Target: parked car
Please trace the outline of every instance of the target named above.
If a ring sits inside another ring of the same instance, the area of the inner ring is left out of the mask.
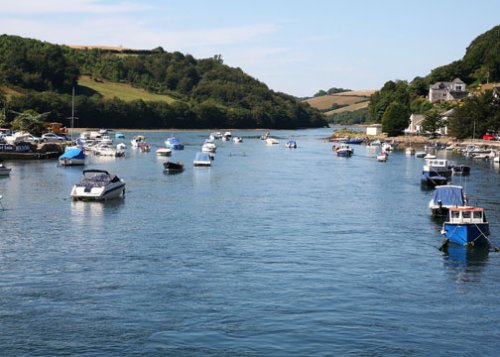
[[[67,139],[66,137],[53,133],[46,133],[42,135],[41,139],[45,142],[53,142],[66,141]]]
[[[42,139],[31,134],[29,134],[25,136],[24,140],[31,143],[36,144],[42,141]]]

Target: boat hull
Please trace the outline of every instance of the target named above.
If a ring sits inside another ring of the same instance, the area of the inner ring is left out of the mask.
[[[163,164],[164,166],[164,172],[167,173],[171,174],[174,173],[179,173],[183,171],[184,169],[184,165],[180,163],[176,163],[168,161]]]
[[[9,176],[11,171],[11,169],[10,168],[2,167],[0,169],[0,176]]]
[[[85,165],[85,159],[73,158],[62,158],[64,159],[59,159],[59,165],[64,166],[81,166]]]
[[[483,245],[488,244],[487,236],[490,234],[489,229],[489,223],[456,224],[450,223],[444,222],[442,234],[448,239],[452,242],[461,245]]]
[[[446,185],[448,181],[447,177],[441,176],[428,176],[424,174],[421,179],[421,184],[424,186],[431,188],[441,185]]]
[[[337,156],[340,157],[351,157],[353,153],[351,152],[353,151],[347,150],[338,150],[337,152]]]
[[[120,197],[124,193],[125,189],[125,182],[121,182],[111,186],[99,188],[88,190],[81,186],[75,185],[72,190],[71,195],[72,199],[76,201],[103,201]]]

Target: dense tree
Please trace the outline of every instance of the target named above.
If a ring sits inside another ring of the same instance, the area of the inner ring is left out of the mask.
[[[435,109],[432,109],[425,113],[425,115],[424,119],[422,123],[422,128],[424,132],[433,133],[434,133],[439,129],[445,126],[442,115],[439,111]]]
[[[14,119],[11,124],[11,129],[16,130],[32,133],[34,135],[41,135],[44,131],[45,128],[43,124],[44,119],[46,118],[48,113],[44,113],[40,114],[33,110],[27,110],[20,113],[16,113],[17,115]]]
[[[472,137],[478,138],[488,132],[493,133],[500,133],[500,99],[493,96],[492,91],[486,91],[483,95],[469,97],[465,99],[462,105],[457,107],[454,113],[448,122],[448,131],[450,135],[462,139]]]
[[[388,136],[395,136],[399,135],[408,127],[409,123],[409,112],[407,106],[398,102],[394,101],[387,108],[383,115],[382,120],[382,130],[388,134]]]
[[[400,104],[405,107],[407,112],[409,112],[410,100],[410,96],[408,90],[408,85],[406,81],[387,81],[381,90],[374,93],[370,98],[369,110],[371,121],[375,123],[381,123],[383,117],[390,104],[395,102]]]

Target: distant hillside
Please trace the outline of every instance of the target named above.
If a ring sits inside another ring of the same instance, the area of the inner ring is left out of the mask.
[[[307,103],[313,107],[321,111],[327,116],[335,113],[347,111],[352,111],[367,107],[368,105],[370,95],[374,93],[374,90],[361,90],[357,91],[352,91],[339,93],[331,95],[318,96],[304,100]]]
[[[67,106],[72,88],[77,86],[76,114],[80,119],[77,125],[90,127],[155,128],[264,128],[290,129],[309,127],[321,127],[327,124],[320,112],[286,94],[272,91],[263,83],[249,76],[240,69],[225,65],[220,55],[204,59],[196,59],[192,56],[176,52],[168,53],[160,47],[150,50],[136,50],[118,47],[88,46],[75,47],[61,46],[17,36],[0,35],[0,88],[9,88],[0,92],[0,102],[8,101],[8,107],[15,111],[32,109],[38,112],[50,112],[53,119],[64,122],[69,113]],[[10,111],[6,122],[12,122],[14,115]],[[12,95],[13,91],[21,94]]]

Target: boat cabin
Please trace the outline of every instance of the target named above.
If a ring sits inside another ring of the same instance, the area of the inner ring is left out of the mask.
[[[484,209],[475,207],[455,207],[449,209],[449,217],[447,223],[456,224],[474,224],[485,223],[486,221],[484,214]]]
[[[447,168],[449,167],[448,162],[448,160],[442,159],[426,159],[426,165],[428,165],[430,167],[436,168],[440,167],[443,168]]]

